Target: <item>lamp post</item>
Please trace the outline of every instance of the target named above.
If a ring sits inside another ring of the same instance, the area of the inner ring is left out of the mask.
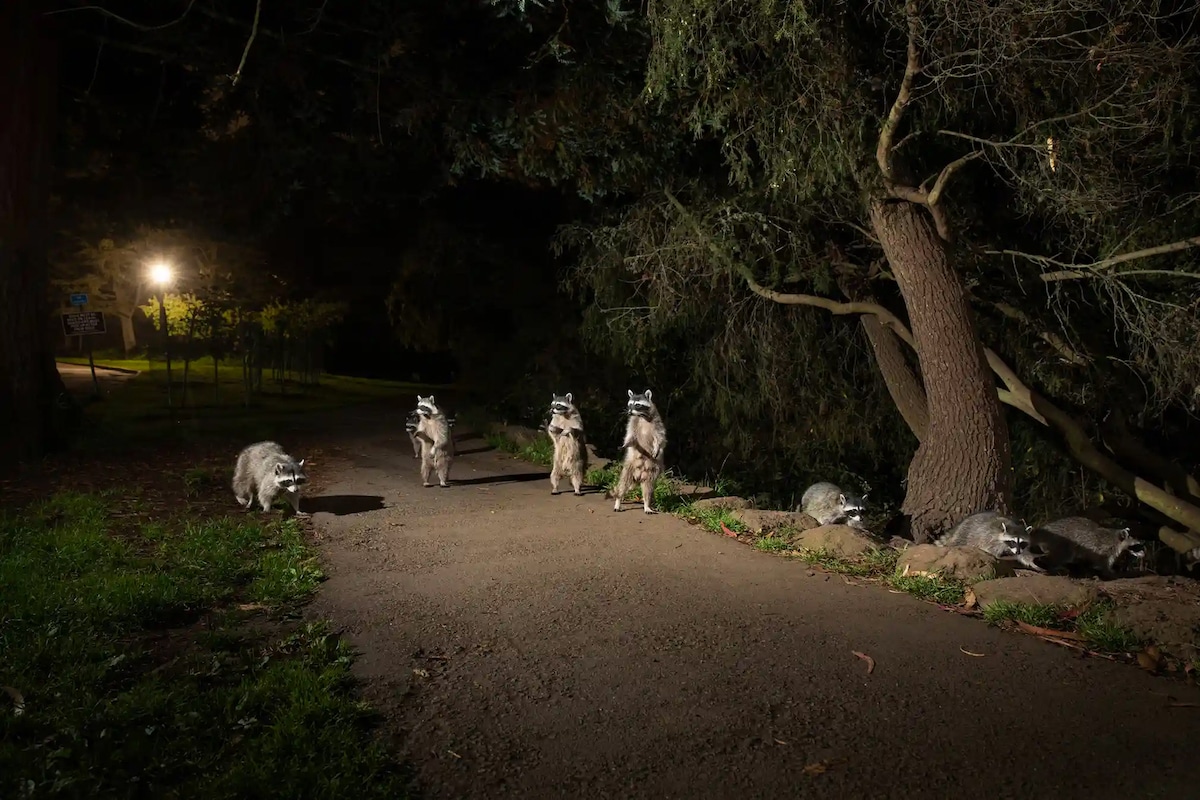
[[[150,273],[150,279],[158,288],[160,327],[162,331],[167,370],[167,393],[168,407],[172,407],[172,391],[171,358],[169,344],[169,336],[167,314],[165,306],[165,300],[166,290],[173,277],[171,267],[163,261],[151,266]]]

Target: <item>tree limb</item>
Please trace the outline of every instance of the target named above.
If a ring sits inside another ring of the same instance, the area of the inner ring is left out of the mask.
[[[914,80],[920,70],[917,41],[919,23],[916,0],[908,0],[905,7],[908,20],[908,32],[906,65],[898,93],[881,129],[876,148],[876,159],[882,175],[888,184],[894,183],[891,161],[894,137],[911,97]]]
[[[1052,331],[1040,330],[1033,320],[1024,312],[1014,306],[1001,302],[993,302],[990,304],[1006,317],[1022,323],[1034,330],[1041,339],[1047,343],[1067,361],[1078,366],[1088,366],[1091,362],[1090,357],[1079,352],[1060,336]]]
[[[752,291],[760,296],[781,304],[810,306],[823,309],[835,315],[856,315],[869,314],[876,317],[880,323],[894,332],[907,344],[915,349],[915,342],[907,326],[889,310],[879,304],[863,302],[840,302],[820,296],[804,294],[785,293],[765,288],[748,275],[742,275],[747,285]]]
[[[233,75],[231,85],[235,87],[239,81],[249,53],[252,45],[258,33],[259,23],[261,12],[262,0],[256,0],[256,4],[255,13],[249,37],[246,43],[237,69]]]
[[[1058,267],[1056,271],[1045,272],[1039,277],[1045,282],[1051,282],[1103,276],[1117,266],[1124,263],[1182,251],[1200,246],[1200,235],[1178,241],[1116,255],[1087,264],[1071,264],[1051,257],[1012,250],[988,250],[983,252],[988,255],[1003,255],[1026,260],[1038,265]],[[1131,270],[1117,273],[1123,275],[1155,274],[1200,279],[1200,273],[1181,272],[1169,270]]]

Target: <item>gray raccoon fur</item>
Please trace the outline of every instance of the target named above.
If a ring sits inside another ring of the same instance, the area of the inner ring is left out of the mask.
[[[436,472],[440,486],[447,487],[450,468],[453,458],[453,446],[449,423],[445,415],[437,405],[434,396],[422,397],[418,395],[417,411],[419,418],[415,434],[421,444],[421,476],[424,487],[430,487],[432,475]]]
[[[413,448],[413,459],[421,459],[421,448],[420,439],[416,436],[416,432],[420,419],[419,413],[415,409],[411,411],[406,419],[405,428]]]
[[[836,485],[829,482],[818,482],[808,487],[803,494],[800,506],[797,510],[807,514],[821,525],[844,524],[857,528],[863,527],[862,513],[865,509],[866,493],[860,497],[845,493]]]
[[[1048,562],[1053,567],[1064,567],[1070,565],[1081,565],[1099,572],[1111,573],[1118,558],[1127,551],[1135,557],[1143,557],[1146,551],[1143,543],[1131,535],[1129,528],[1115,529],[1105,527],[1086,517],[1073,516],[1059,519],[1037,527],[1031,533],[1031,557]],[[1035,563],[1032,568],[1042,570]]]
[[[558,495],[560,479],[565,476],[570,478],[575,495],[582,495],[581,488],[587,470],[588,458],[585,433],[580,413],[574,404],[572,392],[562,395],[552,394],[549,419],[546,430],[554,446],[554,454],[550,477],[552,494]]]
[[[965,517],[937,540],[936,544],[945,547],[974,547],[985,551],[998,558],[1015,557],[1023,564],[1028,564],[1023,558],[1028,548],[1030,527],[1018,520],[993,510],[982,512]]]
[[[308,516],[299,511],[300,495],[308,479],[304,469],[305,460],[296,461],[284,451],[281,445],[272,441],[261,441],[243,448],[239,453],[232,482],[232,488],[240,505],[250,510],[256,498],[264,511],[270,511],[272,503],[280,493],[285,493],[295,513],[299,516]]]
[[[651,500],[657,478],[664,472],[664,452],[667,441],[666,428],[656,406],[652,401],[652,391],[648,389],[639,395],[629,390],[627,407],[628,417],[626,432],[622,446],[624,453],[623,465],[614,494],[615,498],[614,511],[620,511],[625,494],[635,485],[641,485],[643,500],[643,509],[646,514],[656,513],[651,507]]]

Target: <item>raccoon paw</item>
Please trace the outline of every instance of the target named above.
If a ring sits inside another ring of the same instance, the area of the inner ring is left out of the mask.
[[[449,488],[448,482],[444,482],[444,481],[440,483],[440,487],[443,488]]]
[[[423,482],[423,486],[424,488],[428,488],[432,487],[433,484],[432,484],[428,482]]]
[[[659,513],[658,511],[648,508],[644,508],[643,510],[645,514],[655,514]]]

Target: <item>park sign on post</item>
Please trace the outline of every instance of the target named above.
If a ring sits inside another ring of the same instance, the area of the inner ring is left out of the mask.
[[[102,335],[106,333],[106,327],[103,312],[93,311],[83,311],[79,312],[64,313],[61,316],[64,333],[68,336]]]
[[[70,296],[70,306],[81,307],[87,305],[88,301],[88,293],[72,293]]]

